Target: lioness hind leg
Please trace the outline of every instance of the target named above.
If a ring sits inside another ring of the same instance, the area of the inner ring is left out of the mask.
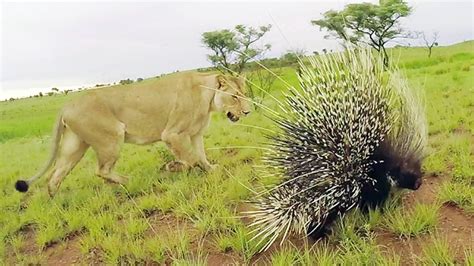
[[[107,181],[120,184],[125,184],[128,180],[128,178],[117,174],[113,172],[113,168],[115,164],[119,157],[120,143],[109,143],[107,147],[93,147],[97,154],[98,161],[98,165],[97,170],[95,174],[103,178]]]
[[[56,193],[60,185],[64,178],[74,167],[80,160],[83,156],[89,146],[81,139],[70,129],[66,128],[63,134],[62,139],[61,146],[59,150],[59,154],[56,161],[55,165],[49,179],[48,186],[48,191],[51,198]]]

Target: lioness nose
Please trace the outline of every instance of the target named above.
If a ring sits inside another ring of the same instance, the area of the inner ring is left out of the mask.
[[[244,116],[245,115],[247,115],[251,112],[249,111],[243,111]]]

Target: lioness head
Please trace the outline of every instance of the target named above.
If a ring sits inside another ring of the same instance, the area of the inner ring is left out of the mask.
[[[217,75],[217,82],[218,90],[214,97],[214,102],[218,110],[224,112],[231,122],[235,122],[239,120],[242,115],[246,115],[250,113],[250,106],[248,101],[245,95],[245,79],[221,75]]]

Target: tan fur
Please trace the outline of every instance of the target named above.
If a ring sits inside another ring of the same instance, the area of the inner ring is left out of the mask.
[[[197,165],[206,170],[213,169],[206,157],[203,141],[203,134],[209,123],[211,111],[224,111],[233,122],[251,110],[244,96],[244,83],[242,79],[227,76],[192,73],[184,73],[162,78],[150,85],[145,84],[136,84],[123,87],[115,87],[92,91],[68,104],[62,109],[57,125],[57,133],[53,143],[60,144],[53,147],[52,159],[56,158],[54,167],[49,180],[48,189],[51,196],[55,194],[64,178],[80,160],[89,146],[96,152],[98,160],[97,175],[109,181],[122,184],[128,179],[111,171],[119,157],[120,146],[123,142],[139,144],[148,144],[163,140],[173,153],[177,160],[168,164],[167,169],[171,171],[178,171]]]

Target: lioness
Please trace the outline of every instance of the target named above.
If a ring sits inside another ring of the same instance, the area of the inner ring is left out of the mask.
[[[122,184],[126,183],[127,178],[112,171],[119,156],[120,147],[123,142],[139,144],[147,144],[163,140],[171,150],[177,160],[167,164],[166,169],[170,171],[180,171],[197,165],[206,170],[213,168],[206,158],[203,141],[203,134],[209,123],[211,111],[223,111],[233,123],[243,115],[247,115],[251,110],[244,94],[244,79],[215,74],[184,73],[162,78],[151,85],[142,84],[116,88],[110,88],[92,91],[64,106],[59,115],[53,134],[52,154],[46,165],[39,173],[27,180],[18,180],[15,185],[16,189],[21,192],[26,192],[30,183],[43,175],[55,163],[49,179],[48,190],[51,197],[55,194],[64,178],[80,160],[89,146],[96,152],[98,160],[97,175],[111,182]]]

